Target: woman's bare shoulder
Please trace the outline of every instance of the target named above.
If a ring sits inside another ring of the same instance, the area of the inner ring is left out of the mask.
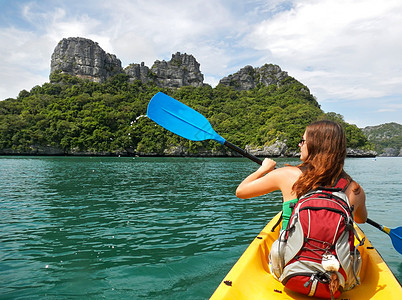
[[[284,167],[277,169],[279,171],[285,174],[289,175],[300,176],[301,172],[302,173],[300,169],[298,167],[294,166],[284,166]]]
[[[292,188],[294,184],[298,179],[302,173],[298,167],[292,166],[287,166],[280,168],[276,169],[277,173],[277,184],[280,189],[281,190],[283,195],[284,201],[287,201],[296,198],[296,196],[293,191]]]
[[[352,180],[347,188],[346,193],[347,194],[352,193],[356,195],[360,194],[361,192],[365,193],[364,192],[362,188],[356,181]]]

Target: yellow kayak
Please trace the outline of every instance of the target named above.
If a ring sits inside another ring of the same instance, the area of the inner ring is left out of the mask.
[[[308,299],[315,299],[293,292],[286,288],[270,274],[268,263],[268,255],[273,242],[278,238],[279,232],[281,226],[278,226],[273,233],[271,230],[280,218],[280,213],[271,220],[256,238],[252,242],[215,291],[211,298],[212,300],[221,299]],[[364,245],[358,247],[362,258],[362,267],[360,275],[361,284],[349,291],[342,293],[339,299],[357,300],[372,299],[402,299],[402,291],[401,286],[385,262],[367,238]],[[358,234],[361,240],[365,236],[359,227],[355,226]]]

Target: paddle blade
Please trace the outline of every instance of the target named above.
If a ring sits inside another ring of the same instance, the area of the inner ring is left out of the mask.
[[[389,235],[391,237],[392,243],[395,249],[401,254],[402,254],[402,227],[397,227],[399,228],[392,229],[390,230]]]
[[[225,141],[226,140],[216,133],[207,119],[202,115],[196,111],[175,99],[159,91],[151,100],[148,105],[147,114],[148,117],[155,122],[166,129],[184,138],[195,141],[200,141],[212,139],[224,145]]]

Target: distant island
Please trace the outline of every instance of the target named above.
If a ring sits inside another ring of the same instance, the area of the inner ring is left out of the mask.
[[[119,59],[115,55],[106,53],[97,43],[85,38],[65,38],[57,44],[51,58],[50,82],[33,88],[29,91],[23,89],[16,99],[10,98],[0,102],[0,155],[64,155],[183,156],[231,156],[235,154],[213,141],[194,142],[183,139],[158,126],[146,117],[146,107],[151,97],[159,91],[166,93],[195,109],[208,118],[216,131],[228,140],[254,154],[261,156],[298,156],[297,144],[306,125],[317,119],[331,119],[342,123],[346,131],[349,156],[362,157],[381,155],[401,156],[401,125],[395,123],[386,135],[372,133],[388,124],[372,128],[361,129],[344,121],[342,116],[334,112],[324,113],[319,104],[307,87],[289,75],[277,65],[268,64],[258,67],[246,66],[235,73],[221,79],[215,89],[203,82],[204,77],[200,70],[200,65],[192,55],[178,52],[172,55],[171,61],[156,61],[150,68],[143,63],[130,64],[123,69]]]
[[[402,125],[394,122],[373,126],[368,126],[363,128],[363,132],[367,137],[369,141],[375,145],[375,149],[379,154],[380,156],[393,157],[397,156],[402,157]]]

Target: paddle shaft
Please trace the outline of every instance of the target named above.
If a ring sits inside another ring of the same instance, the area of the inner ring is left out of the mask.
[[[389,234],[390,230],[389,228],[379,224],[378,223],[374,221],[369,218],[368,217],[366,222],[371,225],[384,232],[388,234]]]
[[[262,160],[255,156],[247,152],[235,145],[225,140],[224,145],[233,150],[237,152],[245,157],[246,157],[252,160],[260,165],[262,165]]]
[[[366,222],[371,225],[375,227],[380,230],[382,230],[382,226],[376,222],[368,218],[367,217],[367,221]]]

